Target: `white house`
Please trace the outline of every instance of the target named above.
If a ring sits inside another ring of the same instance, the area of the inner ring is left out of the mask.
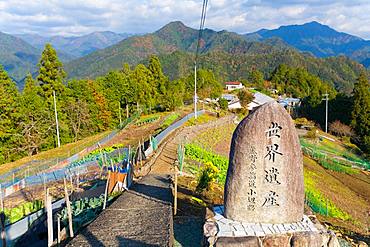
[[[241,82],[225,82],[226,89],[229,91],[236,90],[236,89],[240,89],[244,88],[244,87]]]

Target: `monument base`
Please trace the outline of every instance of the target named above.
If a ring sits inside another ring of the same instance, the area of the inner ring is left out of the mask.
[[[311,219],[305,215],[302,221],[290,224],[282,224],[248,223],[230,220],[223,216],[223,206],[218,206],[214,208],[214,216],[206,221],[204,228],[204,235],[207,241],[207,246],[245,246],[256,247],[265,246],[292,247],[301,247],[305,246],[310,247],[335,246],[339,247],[339,243],[334,233],[329,231],[318,222],[315,218]]]

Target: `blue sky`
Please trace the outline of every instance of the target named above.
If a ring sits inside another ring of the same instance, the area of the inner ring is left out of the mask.
[[[55,35],[80,35],[95,31],[103,31],[108,30],[116,32],[141,33],[152,32],[171,21],[179,20],[190,26],[195,28],[199,26],[200,15],[202,0],[0,0],[0,31],[8,33],[35,33],[46,36]],[[301,1],[293,0],[209,0],[208,16],[206,22],[206,27],[216,30],[227,30],[242,33],[252,32],[262,28],[274,29],[281,25],[300,24],[315,20],[341,31],[356,35],[370,40],[370,0],[344,0],[340,1],[324,0],[305,0]]]

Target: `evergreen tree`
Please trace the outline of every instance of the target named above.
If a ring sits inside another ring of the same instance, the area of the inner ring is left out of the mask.
[[[20,118],[17,122],[17,126],[22,137],[18,143],[19,151],[24,153],[29,156],[36,154],[43,149],[47,149],[52,146],[55,127],[53,115],[48,109],[45,99],[40,96],[42,89],[33,79],[31,74],[28,74],[25,81],[25,86],[19,101]]]
[[[17,87],[15,81],[14,83],[0,64],[0,164],[6,161],[14,160],[15,154],[12,150],[16,145],[15,141],[16,131],[15,126],[17,115],[17,111],[16,106],[19,95]]]
[[[257,87],[259,88],[263,88],[264,86],[264,77],[261,71],[257,70],[258,69],[253,69],[250,76],[251,77],[250,79],[253,84]]]
[[[152,75],[152,79],[156,88],[157,93],[162,96],[165,95],[166,91],[166,84],[168,80],[168,79],[163,73],[160,61],[158,57],[154,55],[153,54],[150,58],[149,63],[148,69],[149,69]]]
[[[50,44],[46,44],[43,52],[42,53],[41,58],[38,65],[39,67],[39,73],[37,77],[37,80],[42,88],[44,96],[47,98],[51,97],[54,90],[59,96],[64,89],[63,81],[66,76],[66,74],[63,69],[63,65],[59,59],[58,60],[57,54],[54,48]]]
[[[354,102],[352,114],[352,120],[351,124],[354,129],[359,137],[362,143],[360,144],[365,150],[368,154],[370,151],[370,92],[370,88],[369,81],[366,74],[362,73],[358,79],[358,80],[354,86],[353,96],[354,98]]]

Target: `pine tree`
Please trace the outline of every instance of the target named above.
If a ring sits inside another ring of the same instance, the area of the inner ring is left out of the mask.
[[[58,60],[57,54],[51,44],[46,44],[43,52],[42,53],[41,58],[38,65],[39,67],[39,75],[37,76],[37,80],[42,88],[44,93],[43,93],[46,98],[51,97],[54,90],[59,95],[64,89],[63,81],[66,76],[66,74],[63,69],[63,65],[59,59]]]
[[[351,124],[355,131],[358,136],[359,136],[362,143],[361,144],[365,149],[368,153],[370,150],[370,93],[369,89],[370,89],[369,81],[367,77],[366,73],[362,72],[358,80],[354,86],[353,96],[354,98],[354,102],[352,114],[352,120]]]

